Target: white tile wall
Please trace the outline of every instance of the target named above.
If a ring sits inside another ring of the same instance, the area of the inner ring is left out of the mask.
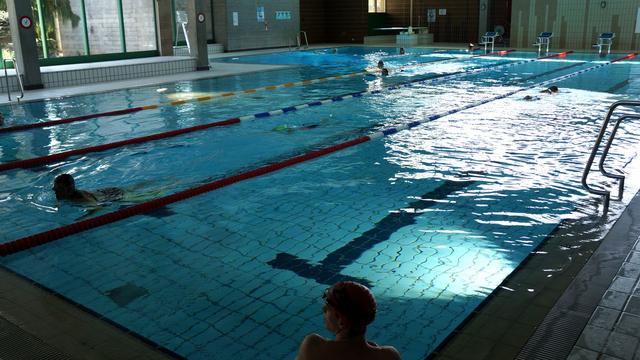
[[[178,59],[162,62],[157,62],[141,64],[120,65],[108,67],[101,67],[42,73],[42,80],[45,88],[50,88],[70,86],[92,83],[125,80],[136,78],[167,75],[185,72],[191,72],[196,70],[196,59],[192,58],[186,59]],[[18,91],[18,85],[15,75],[9,75],[9,86],[12,91]],[[4,79],[0,82],[0,92],[6,93],[6,83]]]

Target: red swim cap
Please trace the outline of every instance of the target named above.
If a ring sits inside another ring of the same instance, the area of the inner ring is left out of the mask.
[[[366,286],[352,281],[344,281],[334,284],[326,293],[326,298],[327,302],[346,317],[353,322],[355,326],[366,326],[372,322],[375,318],[376,312],[376,303],[372,293]]]

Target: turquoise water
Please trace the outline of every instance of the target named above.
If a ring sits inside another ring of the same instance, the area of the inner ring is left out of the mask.
[[[336,280],[354,278],[370,285],[379,303],[378,314],[367,335],[375,342],[395,345],[406,359],[423,359],[564,219],[581,218],[595,211],[578,182],[592,142],[609,104],[617,100],[637,97],[637,62],[615,64],[556,84],[562,89],[555,95],[540,95],[537,88],[433,121],[422,126],[186,200],[148,214],[130,218],[3,258],[1,264],[169,349],[189,358],[293,358],[304,333],[324,332],[321,311],[323,289]],[[0,174],[0,214],[5,220],[0,243],[73,222],[76,218],[109,212],[127,204],[113,203],[94,210],[56,202],[50,189],[54,175],[73,172],[81,189],[137,186],[136,192],[153,194],[178,191],[393,126],[425,118],[592,66],[598,57],[579,55],[565,59],[503,67],[443,81],[429,81],[394,90],[150,143],[97,153],[37,168],[8,171]],[[367,89],[376,89],[423,77],[532,58],[532,54],[518,53],[505,57],[471,60],[458,53],[459,60],[416,67],[371,80],[358,77],[174,107],[1,136],[2,162],[26,158],[275,109]],[[41,102],[12,108],[12,122],[71,116],[167,101],[170,94],[226,92],[356,71],[374,63],[384,50],[340,49],[337,53],[357,60],[329,68],[308,65],[309,52],[289,53],[288,61],[304,66],[241,76],[163,85],[164,92],[143,88]],[[611,167],[632,172],[640,133],[635,126],[622,128],[611,157]],[[447,53],[411,53],[387,60],[388,65],[440,59]],[[238,59],[242,61],[274,62],[285,54]],[[305,131],[273,131],[280,126],[298,127],[307,124],[320,125]],[[327,50],[316,54],[322,58],[336,56]],[[522,101],[525,95],[539,96],[537,101]],[[638,181],[630,176],[629,187]]]

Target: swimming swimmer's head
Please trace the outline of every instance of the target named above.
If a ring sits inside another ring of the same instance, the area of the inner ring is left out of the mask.
[[[366,328],[375,318],[377,305],[372,293],[366,286],[352,281],[343,281],[336,284],[326,290],[323,295],[327,305],[337,312],[341,316],[346,320],[346,327],[354,334],[364,334]]]
[[[555,86],[552,86],[548,88],[549,92],[554,93],[555,93],[559,91],[558,87],[554,85]]]
[[[53,188],[55,195],[58,200],[68,199],[75,195],[76,191],[74,178],[69,174],[62,174],[57,176],[54,180]]]
[[[377,64],[377,66],[380,70],[381,69],[384,67],[384,62],[381,60],[379,60]]]

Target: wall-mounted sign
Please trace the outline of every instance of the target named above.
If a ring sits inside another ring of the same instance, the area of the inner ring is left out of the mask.
[[[32,20],[30,17],[26,16],[22,16],[20,19],[20,26],[25,29],[30,29],[33,24]]]
[[[258,6],[256,9],[257,21],[260,22],[264,22],[265,20],[264,7],[262,6]]]
[[[446,8],[444,9],[439,9],[438,14],[438,15],[445,16],[447,14],[447,10]]]
[[[436,22],[436,9],[428,9],[427,12],[427,21],[428,23],[432,23]]]
[[[197,16],[197,21],[200,23],[204,23],[206,18],[205,17],[204,13],[198,13]]]
[[[232,14],[233,26],[237,26],[239,25],[239,21],[238,12],[233,12]]]
[[[275,12],[276,16],[276,20],[291,20],[291,11],[277,11]]]

